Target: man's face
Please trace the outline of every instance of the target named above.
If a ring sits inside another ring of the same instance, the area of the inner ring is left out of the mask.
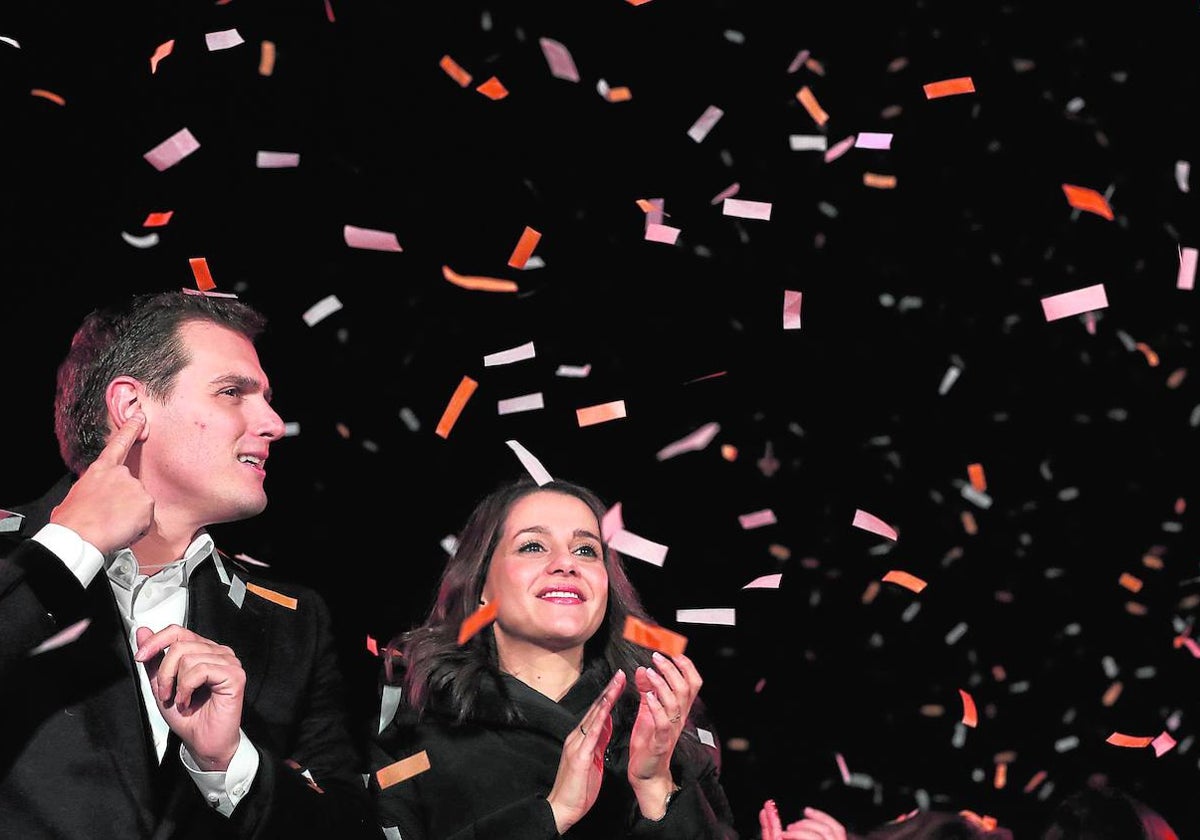
[[[269,445],[284,434],[284,422],[269,404],[270,386],[252,342],[240,333],[208,322],[198,321],[184,324],[179,331],[192,361],[178,373],[173,389],[165,401],[143,400],[148,423],[139,463],[139,477],[155,500],[155,520],[172,529],[195,529],[217,523],[244,519],[262,512],[267,502],[264,484]]]

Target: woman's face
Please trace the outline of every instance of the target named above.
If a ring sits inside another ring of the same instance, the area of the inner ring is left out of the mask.
[[[602,553],[599,522],[588,505],[577,497],[559,492],[538,490],[523,497],[512,506],[491,560],[484,588],[484,600],[496,603],[497,614],[493,630],[502,659],[506,650],[559,652],[582,647],[601,625],[607,608],[608,574]]]

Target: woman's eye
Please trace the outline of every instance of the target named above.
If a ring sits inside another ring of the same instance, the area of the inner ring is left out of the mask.
[[[576,552],[589,557],[598,557],[599,553],[595,546],[588,544],[579,546],[576,550]]]
[[[535,541],[531,541],[523,544],[518,548],[518,552],[536,552],[544,550],[541,544]]]

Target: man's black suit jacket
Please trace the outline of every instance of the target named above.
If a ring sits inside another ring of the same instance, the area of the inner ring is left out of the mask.
[[[247,674],[242,728],[260,753],[260,766],[251,789],[228,819],[210,808],[180,762],[178,738],[172,735],[161,767],[157,760],[129,645],[107,577],[102,570],[86,589],[53,554],[31,539],[70,487],[69,475],[38,501],[16,510],[26,516],[18,532],[0,535],[0,837],[66,840],[145,838],[381,838],[363,780],[365,764],[350,735],[328,609],[315,590],[265,580],[226,560],[226,574],[296,599],[294,610],[247,591],[239,609],[210,558],[195,568],[190,581],[187,626],[200,635],[233,648]],[[84,619],[90,622],[77,640],[35,655],[29,653],[48,638]]]

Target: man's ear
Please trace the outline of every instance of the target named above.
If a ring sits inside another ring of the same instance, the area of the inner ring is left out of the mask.
[[[137,441],[144,441],[147,437],[150,417],[145,410],[145,393],[139,381],[131,377],[123,376],[110,381],[106,391],[106,401],[109,418],[113,428],[121,428],[133,414],[141,413],[145,418],[143,426]]]

